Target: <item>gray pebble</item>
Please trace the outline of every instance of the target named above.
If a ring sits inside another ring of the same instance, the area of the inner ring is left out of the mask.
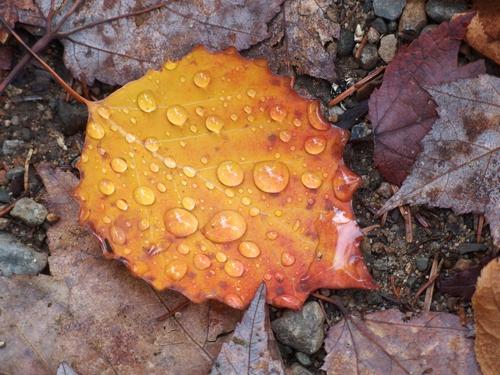
[[[376,29],[380,34],[386,34],[387,32],[387,26],[385,22],[382,18],[378,17],[372,21],[371,26],[372,27]]]
[[[427,270],[429,263],[429,258],[427,257],[418,257],[416,260],[416,267],[419,271],[423,272]]]
[[[373,6],[375,15],[385,18],[385,19],[394,20],[398,19],[401,14],[406,3],[406,0],[373,0]]]
[[[16,140],[6,140],[3,142],[2,149],[2,153],[5,155],[9,155],[14,154],[19,151],[19,149],[23,147],[25,143],[24,141],[15,139]]]
[[[0,187],[0,203],[9,203],[11,200],[11,195],[7,189],[3,187]]]
[[[485,251],[489,248],[484,244],[476,243],[463,243],[459,245],[457,249],[460,254],[466,254],[476,252],[480,252]]]
[[[354,40],[354,34],[352,31],[342,28],[341,29],[340,34],[340,38],[337,47],[337,54],[342,57],[351,55],[354,48],[355,43]]]
[[[357,124],[352,127],[350,139],[353,140],[359,140],[367,137],[372,133],[371,129],[366,123],[362,122]]]
[[[309,366],[313,363],[312,362],[311,358],[307,354],[300,352],[296,352],[295,356],[299,363],[305,366]]]
[[[9,169],[6,173],[6,178],[10,181],[11,181],[23,175],[24,175],[25,170],[24,167],[16,167]]]
[[[386,259],[375,259],[373,263],[373,268],[374,268],[380,271],[387,271],[389,270],[389,266]]]
[[[47,255],[43,253],[38,252],[22,243],[15,237],[9,233],[4,232],[0,232],[0,275],[6,276],[10,276],[14,274],[23,275],[33,275],[37,274],[44,269],[47,263]]]
[[[29,198],[22,198],[17,201],[14,206],[10,213],[11,216],[19,219],[31,226],[35,226],[40,225],[44,222],[46,217],[48,213],[47,209],[42,205]]]
[[[297,363],[295,363],[291,365],[286,373],[289,375],[313,375],[313,373],[309,371],[309,370],[303,367],[299,364]]]
[[[382,59],[384,62],[389,63],[394,57],[396,53],[397,49],[397,39],[395,35],[394,34],[390,34],[385,36],[380,40],[380,46],[378,50],[378,54]]]
[[[377,48],[371,44],[366,44],[361,52],[359,60],[360,62],[361,67],[365,70],[369,70],[373,69],[376,65],[378,61],[378,57]]]
[[[373,44],[377,44],[380,38],[380,34],[374,27],[370,27],[367,33],[367,38],[369,43]]]
[[[380,196],[388,199],[389,198],[393,195],[392,189],[390,184],[387,182],[382,182],[378,188],[377,187],[376,193]]]
[[[272,328],[278,340],[287,345],[303,353],[312,354],[319,350],[323,343],[324,337],[323,325],[325,320],[324,314],[320,306],[317,302],[313,301],[305,304],[301,311],[286,311],[283,316],[277,319],[272,322]]]
[[[464,0],[429,0],[426,5],[426,11],[428,16],[436,22],[440,22],[450,20],[454,14],[458,13],[463,12],[467,9],[467,2]]]

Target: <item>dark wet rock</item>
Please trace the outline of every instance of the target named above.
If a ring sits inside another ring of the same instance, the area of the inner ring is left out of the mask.
[[[25,143],[24,141],[16,139],[11,139],[9,140],[5,140],[2,145],[2,151],[3,155],[10,155],[14,154],[18,152],[20,148],[24,147]]]
[[[61,99],[58,99],[55,105],[55,109],[57,117],[59,121],[56,123],[58,128],[64,135],[69,136],[73,135],[79,132],[84,130],[87,123],[88,115],[87,109],[84,105],[77,103],[69,103]]]
[[[380,34],[386,34],[387,32],[387,26],[385,22],[382,18],[378,17],[374,19],[371,24],[371,27],[375,28]]]
[[[295,356],[298,362],[303,365],[305,366],[309,366],[313,363],[312,362],[311,358],[307,354],[300,352],[296,352]]]
[[[340,38],[337,47],[337,54],[342,57],[351,55],[354,48],[355,43],[354,40],[354,34],[352,31],[342,28],[340,32]]]
[[[313,373],[299,364],[297,363],[295,363],[291,365],[286,373],[289,375],[313,375]]]
[[[47,255],[34,250],[30,247],[25,245],[12,235],[5,232],[0,232],[0,275],[6,276],[10,276],[14,274],[21,275],[36,275],[46,267],[47,263]]]
[[[9,191],[5,188],[4,187],[0,187],[0,203],[9,203],[11,200],[11,195]]]
[[[454,14],[466,11],[467,9],[467,2],[464,0],[429,0],[426,5],[426,12],[429,17],[435,21],[439,23],[445,21],[450,20]]]
[[[457,249],[460,254],[465,254],[477,252],[482,252],[487,250],[488,248],[485,244],[475,243],[463,243],[458,246],[458,249]]]
[[[373,0],[373,6],[375,15],[379,16],[389,20],[395,20],[399,18],[405,6],[406,2],[405,0]]]
[[[6,172],[6,178],[10,181],[11,181],[22,176],[23,178],[25,170],[24,167],[15,167],[10,169]]]
[[[372,70],[376,65],[378,61],[378,55],[377,48],[372,45],[368,44],[366,45],[365,45],[359,57],[360,65],[364,70]]]
[[[427,257],[418,257],[416,260],[416,267],[419,271],[423,272],[426,271],[429,265],[429,258]]]

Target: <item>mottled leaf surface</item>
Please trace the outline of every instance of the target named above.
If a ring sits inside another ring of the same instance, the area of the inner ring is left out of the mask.
[[[475,348],[476,356],[481,368],[483,375],[493,375],[498,374],[500,353],[500,262],[498,258],[493,260],[484,268],[478,281],[476,291],[472,299],[476,326],[476,335]]]
[[[500,223],[498,218],[500,207],[500,176],[499,172],[500,160],[500,78],[482,74],[478,78],[461,80],[427,89],[438,106],[439,119],[434,123],[432,130],[422,141],[423,150],[416,162],[412,172],[395,195],[382,207],[381,211],[386,211],[404,204],[426,204],[434,207],[451,208],[458,213],[483,213],[490,224],[491,234],[497,244],[500,240]]]
[[[157,294],[141,280],[134,279],[121,264],[110,262],[102,257],[99,243],[92,234],[82,228],[78,222],[78,205],[70,194],[79,181],[71,174],[43,166],[39,171],[48,192],[46,203],[50,211],[60,216],[60,221],[48,230],[48,240],[51,253],[49,264],[53,276],[43,275],[32,277],[0,278],[0,338],[7,343],[0,351],[0,373],[54,375],[61,362],[66,361],[79,375],[110,374],[207,374],[222,342],[219,336],[231,331],[239,318],[238,312],[216,303],[187,306],[180,314],[161,322],[155,320],[186,299],[174,292]]]
[[[280,358],[273,358],[279,353],[272,332],[268,315],[268,308],[266,304],[266,288],[264,284],[261,284],[241,321],[236,327],[229,341],[223,345],[211,371],[211,375],[233,375],[248,374],[257,375],[280,374],[284,375],[284,369]]]
[[[96,79],[109,84],[124,84],[143,75],[148,69],[159,68],[165,60],[181,58],[196,45],[201,44],[210,49],[219,50],[233,46],[239,50],[248,48],[269,36],[266,23],[271,20],[280,9],[281,0],[196,1],[192,0],[173,1],[161,0],[114,0],[108,1],[88,0],[83,2],[75,13],[69,16],[60,33],[60,38],[64,46],[64,62],[76,78],[87,81],[90,85]],[[51,0],[34,0],[42,11],[42,15],[31,12],[20,13],[20,22],[46,27],[46,17],[50,8]],[[134,17],[123,18],[107,22],[66,35],[70,31],[95,22],[105,20],[145,8],[160,3],[164,4],[163,8]],[[75,2],[75,0],[61,2],[56,0],[57,12],[53,22],[59,21]]]
[[[399,186],[409,173],[421,149],[420,142],[429,131],[437,117],[436,106],[429,93],[425,90],[425,86],[451,82],[461,78],[471,78],[485,72],[483,61],[479,61],[463,66],[458,66],[457,57],[459,47],[473,14],[468,14],[453,19],[450,23],[445,22],[432,31],[421,35],[407,47],[401,49],[386,69],[382,86],[371,95],[369,103],[369,115],[374,131],[374,163],[386,180]]]
[[[408,321],[403,321],[403,315],[397,308],[366,315],[364,320],[350,316],[330,328],[325,344],[327,355],[322,369],[329,375],[344,374],[355,374],[359,375],[378,374],[404,375],[411,374],[436,374],[481,375],[474,356],[473,345],[473,339],[468,338],[468,330],[461,326],[458,316],[452,314],[432,312],[424,313],[418,317]]]
[[[81,217],[111,249],[110,256],[126,261],[132,272],[146,280],[158,290],[173,288],[195,302],[215,299],[242,310],[249,304],[261,282],[266,282],[268,303],[298,310],[311,291],[321,287],[338,288],[375,288],[358,247],[361,233],[354,219],[350,200],[361,180],[343,163],[342,154],[348,132],[332,126],[320,118],[318,101],[305,100],[292,90],[290,78],[273,76],[264,61],[243,59],[234,49],[212,54],[200,46],[177,63],[166,63],[162,71],[151,71],[139,80],[131,82],[102,101],[88,104],[90,113],[84,149],[78,166],[83,177],[75,193],[81,204]]]

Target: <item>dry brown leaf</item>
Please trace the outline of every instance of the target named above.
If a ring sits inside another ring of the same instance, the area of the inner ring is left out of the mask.
[[[451,208],[459,214],[469,212],[484,213],[490,225],[491,232],[495,243],[500,243],[500,222],[499,218],[500,204],[500,91],[500,78],[482,74],[479,78],[461,80],[427,89],[438,106],[439,119],[435,122],[431,131],[422,141],[423,149],[410,175],[399,190],[380,210],[384,212],[404,204],[427,204],[434,207]]]
[[[270,328],[270,324],[266,302],[266,289],[265,284],[261,284],[243,317],[241,322],[237,325],[233,334],[230,340],[222,346],[221,350],[212,368],[211,375],[231,375],[248,374],[257,375],[284,374],[283,366],[272,331]]]
[[[189,305],[180,315],[161,322],[156,319],[186,299],[175,292],[157,294],[142,281],[134,279],[120,263],[111,263],[103,258],[98,241],[78,224],[78,206],[70,194],[78,181],[72,174],[44,166],[38,169],[48,191],[47,207],[62,219],[48,230],[48,238],[51,255],[49,262],[53,276],[41,275],[34,277],[0,278],[0,337],[7,343],[1,350],[0,373],[53,375],[61,361],[67,361],[79,375],[116,373],[123,374],[182,374],[206,374],[222,343],[219,335],[231,331],[239,317],[239,313],[217,303]]]
[[[90,0],[70,0],[56,3],[58,7],[54,23],[58,22],[76,1],[82,2],[77,11],[70,15],[58,34],[65,48],[64,55],[65,64],[76,78],[87,81],[90,85],[96,79],[109,84],[124,84],[143,75],[148,69],[157,68],[167,59],[177,59],[183,56],[196,45],[201,44],[210,49],[218,50],[233,46],[240,50],[245,49],[269,36],[266,23],[271,20],[278,11],[283,0],[263,0],[219,1],[205,2],[190,0],[177,1],[159,0],[130,0],[112,1]],[[19,18],[21,22],[46,28],[46,18],[53,0],[34,0],[43,12],[43,17],[33,12],[20,12]],[[129,17],[103,23],[91,28],[83,28],[86,24],[100,21],[142,9],[160,3],[164,4],[162,9],[149,12],[137,17]],[[70,30],[82,29],[73,33]]]
[[[493,0],[474,0],[474,9],[478,10],[468,27],[465,39],[472,47],[482,54],[493,60],[500,65],[500,2]]]
[[[481,368],[483,375],[497,375],[500,368],[500,286],[500,262],[498,258],[491,261],[482,271],[477,283],[476,290],[472,299],[476,326],[476,335],[475,348],[476,356]]]
[[[20,10],[35,11],[37,10],[33,3],[33,0],[2,0],[0,3],[0,16],[10,27],[14,27],[15,24],[18,20],[18,13]],[[0,44],[6,42],[8,38],[9,34],[5,28],[0,25]]]
[[[473,351],[473,340],[466,336],[468,330],[461,326],[459,317],[453,314],[432,312],[424,313],[417,318],[407,321],[403,321],[403,315],[397,308],[366,315],[364,320],[351,316],[330,328],[325,344],[327,355],[322,369],[329,375],[343,374],[370,375],[428,374],[481,375]]]

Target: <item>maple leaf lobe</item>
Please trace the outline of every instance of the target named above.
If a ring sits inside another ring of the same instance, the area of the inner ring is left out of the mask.
[[[361,180],[342,163],[342,151],[348,136],[344,130],[332,127],[320,117],[318,103],[301,98],[291,88],[291,78],[272,76],[264,60],[245,60],[233,49],[211,54],[201,46],[178,62],[167,62],[162,71],[151,71],[141,79],[130,83],[104,100],[89,105],[90,115],[85,146],[78,166],[83,177],[76,193],[81,205],[81,221],[90,225],[98,236],[112,246],[111,256],[125,261],[134,274],[146,280],[159,290],[170,288],[179,291],[195,302],[216,299],[240,309],[248,305],[260,283],[264,281],[268,289],[267,301],[278,306],[299,308],[311,290],[319,288],[374,287],[358,248],[361,233],[354,220],[350,198]]]

